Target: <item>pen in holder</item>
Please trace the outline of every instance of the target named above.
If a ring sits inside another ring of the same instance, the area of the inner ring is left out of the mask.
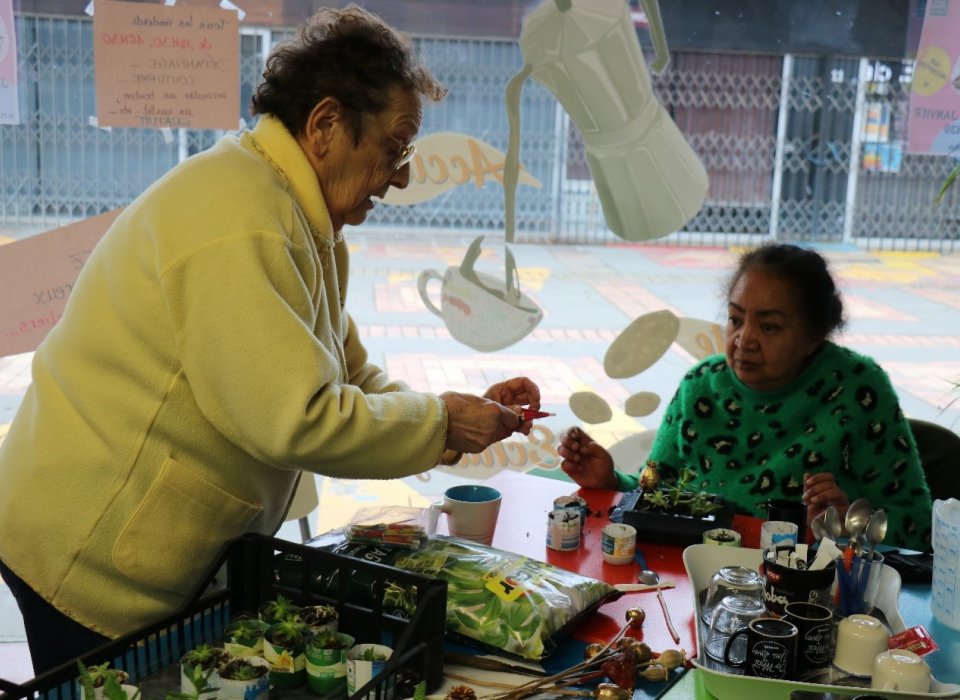
[[[836,567],[838,584],[837,595],[837,611],[842,616],[847,616],[853,614],[870,614],[875,609],[880,587],[880,577],[884,560],[882,553],[873,551],[869,559],[863,555],[854,557],[849,571],[843,566]]]

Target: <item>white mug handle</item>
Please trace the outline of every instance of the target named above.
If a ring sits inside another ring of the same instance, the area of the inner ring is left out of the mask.
[[[434,305],[427,292],[427,285],[431,279],[436,279],[442,282],[444,277],[434,270],[429,269],[422,272],[419,276],[417,282],[418,291],[423,302],[429,311],[441,318],[441,310]]]
[[[428,535],[433,536],[436,532],[440,514],[443,513],[449,513],[449,509],[445,509],[442,501],[434,502],[426,509],[427,527]]]

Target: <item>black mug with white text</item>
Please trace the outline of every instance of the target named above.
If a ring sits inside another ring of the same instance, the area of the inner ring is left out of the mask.
[[[739,629],[728,639],[724,653],[724,662],[731,667],[744,668],[748,676],[776,679],[787,679],[793,676],[796,662],[798,633],[797,626],[783,619],[767,618],[760,618],[750,621],[748,625]],[[744,662],[730,659],[730,651],[735,640],[742,634],[747,634],[747,647]]]
[[[833,658],[836,634],[833,610],[823,605],[807,602],[790,602],[785,607],[783,619],[797,626],[798,632],[796,672],[827,667]]]

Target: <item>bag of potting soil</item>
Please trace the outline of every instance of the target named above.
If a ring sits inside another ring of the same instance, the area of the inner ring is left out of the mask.
[[[446,581],[448,585],[446,620],[447,634],[458,641],[533,660],[545,659],[573,627],[602,604],[617,598],[622,594],[608,583],[560,569],[550,564],[461,539],[437,537],[416,550],[386,548],[347,542],[332,548],[335,553],[384,564]],[[384,605],[400,614],[412,614],[416,596],[392,585],[385,595]],[[370,583],[353,574],[350,584],[356,594],[370,596]],[[334,586],[337,573],[318,583],[319,587]]]

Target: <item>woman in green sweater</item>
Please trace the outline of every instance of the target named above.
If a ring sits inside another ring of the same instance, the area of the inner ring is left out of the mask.
[[[765,503],[772,498],[803,499],[810,520],[832,505],[844,513],[851,499],[863,497],[889,514],[888,543],[921,550],[930,548],[931,500],[912,434],[887,375],[873,360],[830,342],[829,337],[843,325],[843,303],[825,260],[818,253],[790,245],[768,244],[743,255],[727,286],[728,318],[725,330],[725,354],[706,358],[685,374],[661,422],[649,458],[657,463],[662,476],[671,480],[684,467],[695,470],[698,488],[721,495],[744,514],[762,517]],[[563,470],[584,488],[636,489],[637,477],[616,472],[610,453],[577,427],[564,433],[559,449]]]

